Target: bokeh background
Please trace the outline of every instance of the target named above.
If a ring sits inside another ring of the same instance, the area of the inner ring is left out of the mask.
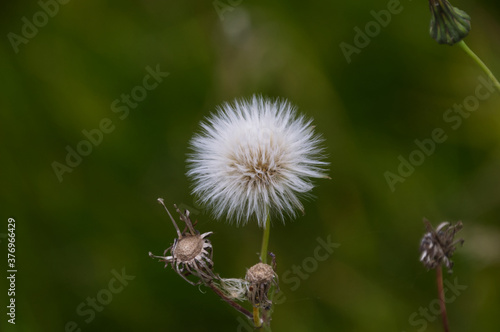
[[[500,298],[500,93],[493,94],[455,130],[442,119],[445,111],[474,93],[482,72],[460,48],[439,45],[427,34],[430,16],[427,1],[401,0],[401,10],[348,64],[339,46],[342,42],[353,44],[355,26],[363,29],[373,18],[369,11],[387,9],[387,1],[346,1],[324,2],[290,1],[208,1],[89,1],[68,1],[15,52],[7,34],[21,35],[25,16],[30,23],[42,7],[34,0],[1,3],[0,85],[0,133],[1,275],[5,276],[7,218],[16,218],[17,258],[16,326],[6,323],[7,278],[0,278],[0,326],[2,331],[64,331],[71,320],[83,331],[249,331],[240,315],[205,288],[190,286],[171,270],[147,256],[149,250],[159,254],[172,243],[175,232],[157,197],[192,210],[202,232],[212,230],[216,270],[225,277],[243,277],[247,268],[257,262],[262,232],[253,223],[241,228],[214,219],[191,197],[185,162],[190,137],[199,129],[199,122],[222,102],[256,94],[287,98],[312,119],[326,141],[331,180],[319,180],[313,192],[315,198],[306,202],[306,215],[272,227],[270,249],[278,258],[278,274],[290,273],[313,256],[319,238],[341,244],[298,283],[282,280],[281,287],[286,300],[276,306],[272,324],[274,331],[441,331],[440,318],[430,313],[430,318],[410,317],[436,300],[435,276],[420,264],[418,246],[424,231],[423,216],[434,222],[463,220],[465,227],[460,234],[467,242],[454,255],[454,273],[445,279],[468,287],[447,307],[452,331],[499,331]],[[453,4],[471,14],[473,28],[466,41],[500,76],[500,5],[496,0],[462,1]],[[387,184],[384,172],[397,172],[399,154],[406,158],[416,147],[414,140],[429,138],[433,129],[442,127],[448,137],[404,182],[396,184],[394,193]],[[65,163],[68,146],[74,148],[85,137],[81,131],[95,129],[107,117],[115,128],[60,181],[52,168],[53,162]],[[141,84],[149,66],[170,74],[123,118],[110,108],[114,101]],[[134,278],[93,317],[76,312],[80,305],[108,288],[114,274],[123,270]]]

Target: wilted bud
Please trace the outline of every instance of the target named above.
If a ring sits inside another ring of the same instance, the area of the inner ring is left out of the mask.
[[[428,220],[424,219],[425,224],[428,232],[424,234],[424,236],[421,241],[420,248],[421,254],[420,261],[429,269],[433,269],[442,264],[448,268],[449,273],[452,273],[453,262],[450,260],[456,248],[456,244],[460,243],[463,246],[464,240],[462,239],[454,240],[455,234],[464,227],[461,221],[452,226],[449,222],[443,222],[434,230],[432,226]]]
[[[183,214],[174,203],[174,206],[179,214],[181,220],[185,222],[186,228],[182,233],[177,224],[165,205],[163,199],[159,198],[158,202],[163,205],[171,219],[178,236],[174,241],[173,245],[168,248],[164,251],[164,256],[156,256],[149,252],[149,256],[153,258],[157,258],[164,262],[166,268],[170,262],[173,269],[184,279],[189,283],[193,285],[197,285],[201,283],[207,284],[218,278],[213,271],[213,246],[208,238],[213,232],[208,232],[201,234],[196,230],[190,218],[190,214],[187,210]],[[190,274],[200,279],[195,281],[187,278]],[[167,256],[170,251],[171,255]]]
[[[430,36],[440,44],[447,44],[452,45],[460,41],[467,36],[471,28],[470,20],[471,20],[470,16],[465,12],[453,6],[446,0],[429,0],[429,4],[432,16],[430,26]]]
[[[278,288],[277,276],[274,270],[269,264],[259,263],[249,268],[245,277],[245,278],[248,283],[247,290],[247,297],[254,307],[263,308],[268,311],[273,303],[268,299],[268,293],[273,283]]]

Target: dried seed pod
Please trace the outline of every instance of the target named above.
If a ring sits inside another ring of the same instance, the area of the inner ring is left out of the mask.
[[[195,230],[193,225],[189,217],[189,210],[184,214],[174,205],[177,211],[180,215],[180,219],[185,222],[187,228],[181,233],[175,221],[164,204],[163,200],[159,197],[158,201],[162,204],[169,215],[178,234],[178,238],[174,239],[173,245],[166,249],[163,256],[155,256],[150,251],[149,256],[153,258],[157,258],[166,263],[165,267],[170,263],[173,269],[190,284],[195,285],[202,283],[206,284],[214,279],[218,279],[213,270],[213,247],[208,237],[213,233],[211,232],[201,234]],[[190,275],[200,278],[197,282],[190,281],[187,277]],[[166,256],[169,251],[172,256]]]
[[[247,297],[254,307],[261,307],[268,311],[272,304],[268,297],[268,293],[273,283],[278,289],[278,277],[271,265],[259,263],[249,268],[244,279],[248,282],[247,291]],[[273,266],[275,262],[273,258]]]

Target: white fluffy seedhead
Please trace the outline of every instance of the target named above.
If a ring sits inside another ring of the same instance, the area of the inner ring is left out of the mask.
[[[303,206],[299,199],[314,187],[309,178],[328,178],[323,169],[328,163],[323,161],[321,144],[322,140],[314,131],[311,121],[297,115],[294,107],[284,99],[274,101],[255,96],[250,100],[236,100],[233,104],[225,103],[201,125],[202,129],[201,133],[195,135],[191,141],[192,152],[188,159],[188,175],[194,182],[193,192],[199,199],[201,203],[211,208],[216,218],[223,218],[243,224],[250,220],[257,220],[260,226],[264,226],[268,213],[284,220],[284,215],[295,216],[297,211],[303,211]]]

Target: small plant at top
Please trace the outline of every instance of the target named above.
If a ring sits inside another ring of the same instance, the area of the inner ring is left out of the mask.
[[[467,45],[463,40],[469,33],[471,29],[471,18],[466,12],[451,5],[449,1],[445,0],[429,0],[429,7],[432,15],[430,23],[430,36],[440,44],[446,44],[451,45],[458,44],[480,67],[488,76],[499,91],[500,91],[500,83],[491,71],[486,65]]]

